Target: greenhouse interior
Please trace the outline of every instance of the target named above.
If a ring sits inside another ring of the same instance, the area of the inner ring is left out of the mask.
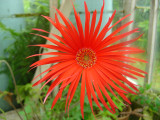
[[[0,0],[0,91],[0,120],[160,120],[160,29],[160,0]]]

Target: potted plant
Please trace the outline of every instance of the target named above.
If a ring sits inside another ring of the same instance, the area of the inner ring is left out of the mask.
[[[132,110],[130,106],[131,105],[126,105],[123,109],[122,113],[121,111],[118,118],[118,120],[128,120],[131,112],[132,112]]]
[[[140,107],[144,110],[141,112],[143,115],[144,116],[139,116],[140,119],[140,117],[143,118],[145,120],[149,119],[150,117],[150,120],[159,120],[160,118],[160,113],[159,115],[160,109],[160,93],[157,92],[151,89],[151,85],[146,85],[145,87],[141,87],[139,90],[139,91],[138,95],[129,95],[129,97],[132,103],[133,103],[132,108],[135,109],[136,109]]]

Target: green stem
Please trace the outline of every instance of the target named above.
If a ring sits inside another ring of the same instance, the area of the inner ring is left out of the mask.
[[[19,97],[19,95],[17,87],[15,78],[13,72],[12,68],[11,67],[7,61],[5,60],[0,60],[0,63],[5,63],[9,69],[9,70],[11,74],[12,78],[15,88],[18,99]],[[21,101],[20,100],[20,104],[26,116],[27,120],[29,120],[26,112]],[[21,117],[20,118],[23,120]],[[18,112],[17,114],[19,114]]]
[[[2,111],[4,110],[0,108],[0,110],[5,117],[1,116],[0,117],[1,118],[5,120],[7,120],[6,117],[6,115],[4,111]]]

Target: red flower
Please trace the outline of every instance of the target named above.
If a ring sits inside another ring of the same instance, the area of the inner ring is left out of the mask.
[[[51,108],[53,108],[57,101],[61,96],[64,89],[67,85],[70,85],[69,88],[66,100],[66,107],[68,105],[68,110],[72,100],[77,87],[80,81],[81,83],[81,87],[80,104],[82,117],[84,118],[83,110],[84,106],[85,90],[93,113],[92,102],[92,97],[98,107],[102,110],[102,108],[99,103],[100,101],[106,108],[106,109],[113,113],[117,107],[112,100],[108,93],[109,91],[116,97],[117,97],[112,89],[113,88],[126,102],[131,103],[124,94],[129,93],[137,94],[134,91],[127,87],[124,83],[128,84],[132,88],[137,91],[138,91],[134,84],[127,80],[125,76],[135,79],[137,79],[135,76],[145,77],[141,73],[147,73],[126,63],[136,61],[143,62],[147,62],[137,58],[133,58],[125,55],[130,54],[135,54],[145,52],[137,48],[127,46],[135,41],[143,35],[128,41],[112,45],[112,44],[133,33],[137,32],[138,28],[132,30],[122,34],[118,35],[116,34],[118,33],[132,23],[134,21],[131,21],[123,25],[111,33],[109,36],[105,37],[106,33],[110,30],[116,25],[124,19],[130,15],[128,15],[122,18],[114,24],[112,26],[111,24],[115,15],[116,10],[109,19],[107,23],[101,31],[100,30],[102,19],[104,7],[104,0],[103,1],[103,5],[101,9],[100,18],[96,27],[96,16],[97,14],[96,9],[93,13],[92,19],[90,25],[90,13],[87,7],[86,2],[84,2],[86,19],[85,22],[85,27],[83,31],[82,25],[79,14],[78,15],[73,5],[74,11],[77,26],[77,30],[70,20],[63,16],[63,15],[60,11],[56,9],[57,12],[62,19],[65,25],[61,24],[58,19],[55,13],[55,20],[52,20],[52,18],[46,16],[42,16],[52,23],[53,26],[61,33],[63,37],[61,37],[51,33],[54,37],[58,39],[59,41],[53,39],[45,36],[39,35],[47,40],[51,41],[54,45],[41,44],[32,46],[38,46],[51,49],[57,50],[57,52],[52,52],[40,54],[33,55],[28,57],[43,55],[53,55],[53,57],[48,58],[40,60],[32,64],[30,67],[34,68],[43,65],[48,64],[57,63],[45,71],[40,74],[40,75],[46,72],[48,72],[45,76],[33,85],[34,86],[39,84],[43,82],[46,84],[54,79],[55,79],[51,85],[47,93],[46,97],[44,101],[46,101],[47,98],[56,86],[62,83],[60,88],[54,100]],[[102,92],[108,100],[110,108],[106,103],[103,97]],[[46,32],[46,31],[39,29],[33,29],[42,32]]]

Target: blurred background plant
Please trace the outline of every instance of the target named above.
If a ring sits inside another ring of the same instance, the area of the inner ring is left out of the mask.
[[[41,44],[45,43],[45,40],[40,37],[36,36],[34,36],[31,34],[29,33],[39,33],[36,31],[32,31],[32,28],[39,28],[44,29],[49,31],[49,24],[46,19],[45,19],[40,16],[41,14],[46,15],[50,14],[49,13],[48,8],[49,10],[48,3],[49,5],[48,1],[42,0],[37,0],[33,2],[32,2],[25,0],[24,0],[25,10],[27,13],[31,13],[36,16],[33,17],[32,14],[29,15],[32,17],[28,17],[28,16],[26,13],[26,26],[27,26],[24,31],[19,32],[15,32],[15,31],[11,29],[6,27],[3,23],[0,23],[0,29],[3,31],[10,33],[13,39],[14,39],[14,43],[8,46],[4,51],[5,56],[0,56],[0,59],[6,60],[10,65],[12,69],[16,79],[17,84],[20,85],[24,85],[28,83],[32,80],[34,73],[35,70],[32,70],[32,72],[28,72],[29,68],[28,66],[32,65],[30,64],[40,59],[37,57],[35,57],[28,59],[25,58],[33,54],[39,53],[39,48],[27,47],[30,45],[37,44]],[[14,89],[11,76],[9,71],[8,70],[7,66],[6,65],[4,69],[0,71],[0,73],[4,73],[8,75],[6,76],[9,76],[9,84],[8,89],[9,91],[13,91]],[[20,16],[17,17],[25,17],[25,13],[24,15],[23,14]],[[46,35],[48,35],[44,33],[42,33],[40,34]],[[7,37],[7,35],[4,40],[9,38]]]
[[[47,91],[49,87],[50,86],[45,86],[45,87],[42,91],[41,95],[40,96],[36,94],[35,95],[37,89],[32,89],[32,85],[31,84],[27,84],[25,85],[17,86],[19,90],[18,92],[21,102],[24,101],[25,108],[24,106],[24,108],[27,114],[27,118],[25,115],[24,111],[19,111],[19,114],[23,116],[23,119],[29,119],[50,120],[80,120],[82,119],[80,109],[80,95],[80,88],[82,87],[78,86],[78,87],[75,94],[76,94],[71,104],[69,112],[69,118],[68,115],[68,110],[66,114],[65,111],[65,104],[66,98],[64,97],[61,98],[61,100],[59,100],[53,109],[54,110],[51,110],[51,106],[53,101],[52,97],[49,97],[46,102],[47,103],[43,104],[43,100]],[[105,120],[110,120],[114,119],[115,120],[119,117],[117,117],[122,109],[123,111],[124,104],[120,103],[119,102],[111,93],[110,95],[112,99],[119,109],[118,111],[117,109],[115,114],[111,114],[105,107],[101,107],[104,109],[101,112],[95,103],[93,103],[93,107],[95,114],[96,118],[100,120],[104,119]],[[94,117],[91,111],[89,103],[87,97],[85,97],[84,108],[84,112],[85,120],[90,120],[94,119]],[[67,96],[67,92],[69,88],[68,86],[64,91],[62,96]],[[36,99],[38,96],[39,101],[34,101],[35,97]],[[118,98],[121,100],[122,100],[120,97]],[[108,101],[107,104],[109,104]]]
[[[130,93],[129,97],[131,101],[133,104],[132,103],[132,108],[135,109],[141,107],[139,108],[143,108],[142,114],[144,115],[143,118],[145,120],[159,120],[160,118],[160,93],[152,90],[151,87],[151,83],[150,85],[148,84],[147,83],[146,87],[140,87],[139,92],[137,95],[131,95]]]

